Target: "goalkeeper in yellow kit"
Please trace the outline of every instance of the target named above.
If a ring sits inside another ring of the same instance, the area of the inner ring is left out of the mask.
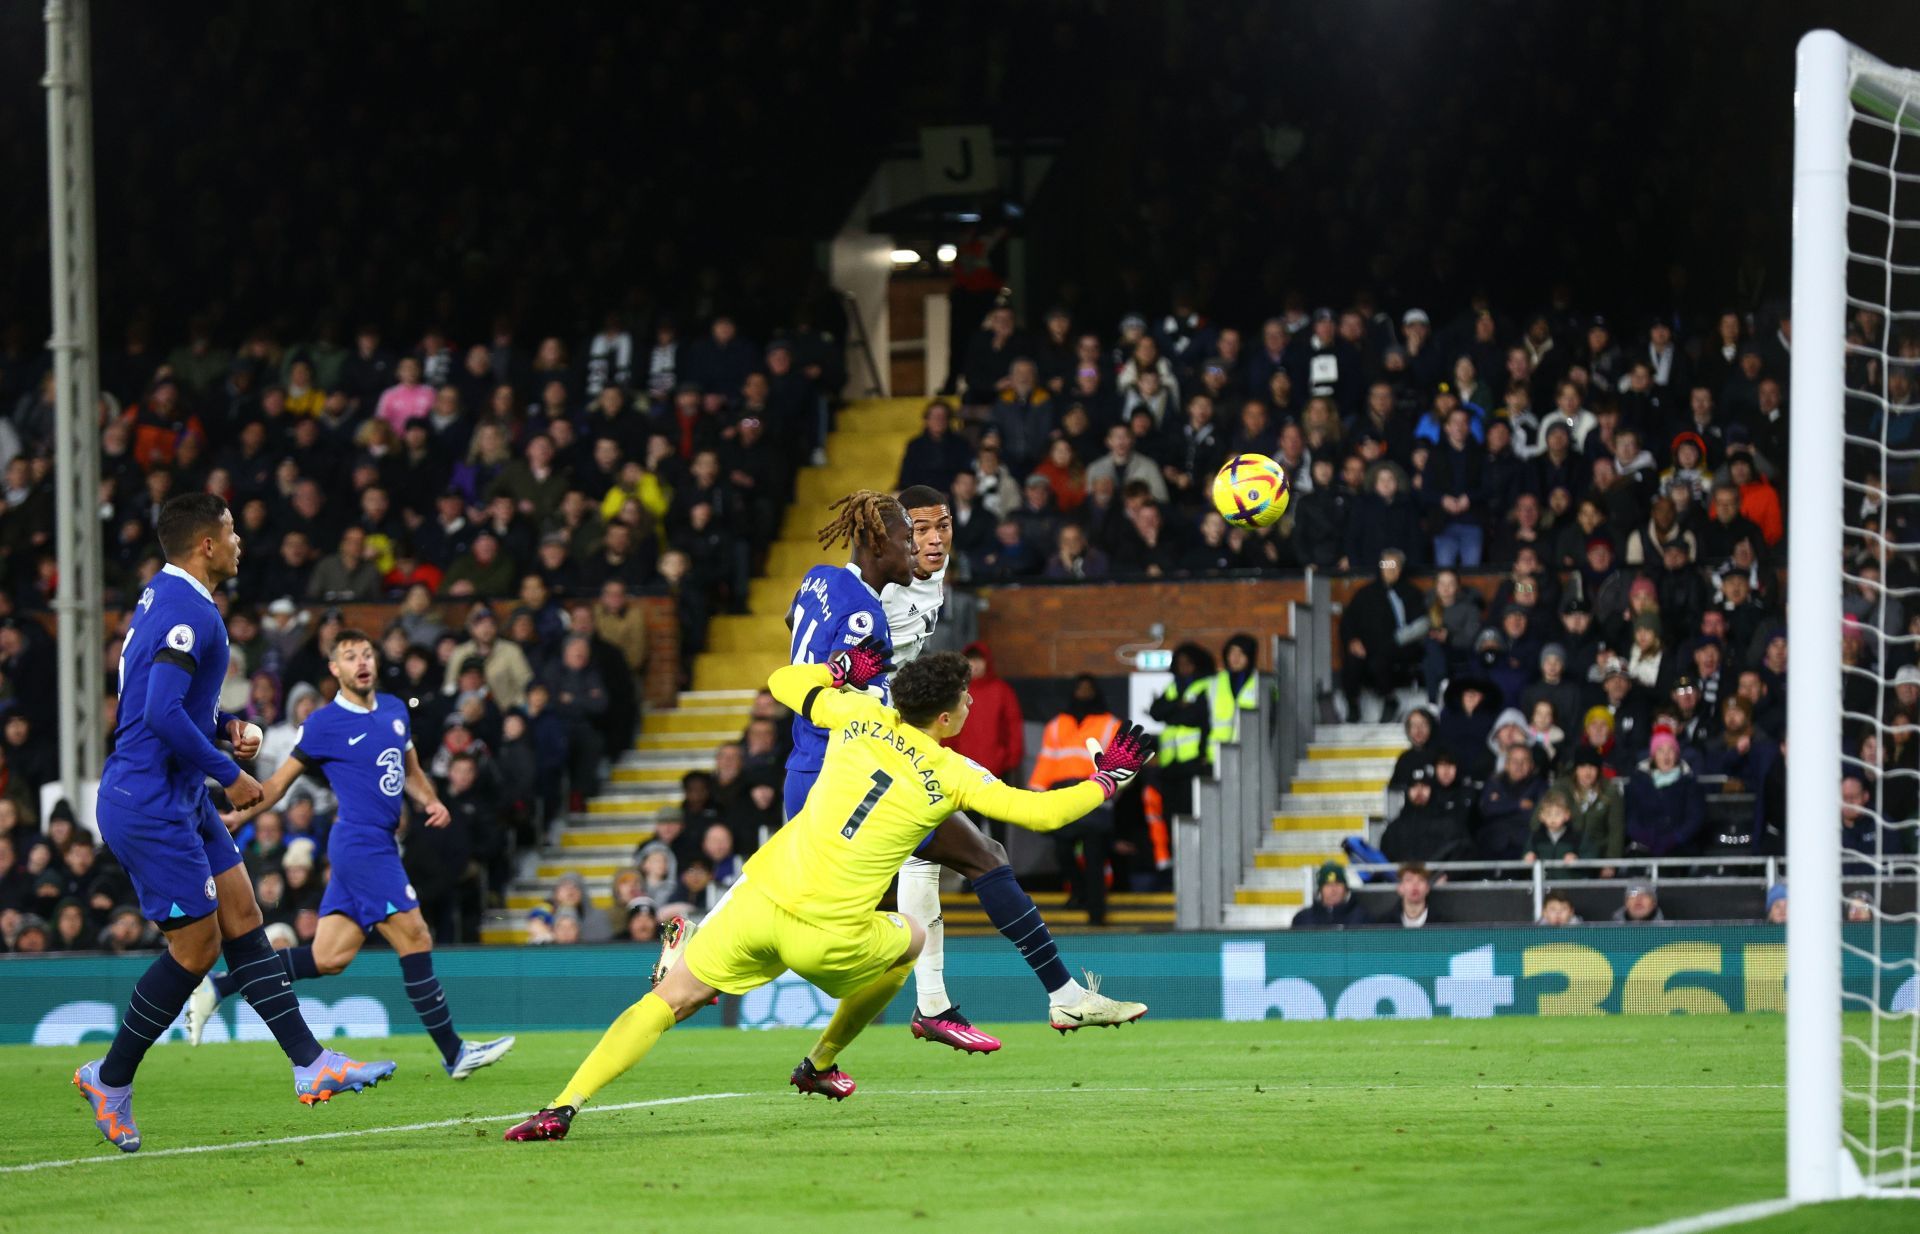
[[[836,654],[824,665],[788,665],[773,672],[768,687],[779,701],[829,731],[825,761],[804,808],[746,863],[739,883],[699,930],[669,941],[665,973],[654,990],[623,1012],[549,1106],[506,1132],[508,1141],[563,1139],[582,1103],[639,1061],[665,1031],[724,992],[739,996],[790,970],[841,1000],[828,1026],[789,1078],[799,1090],[844,1100],[857,1086],[835,1063],[839,1054],[903,988],[925,940],[920,922],[875,909],[902,864],[931,830],[963,808],[1037,831],[1058,830],[1101,805],[1127,784],[1152,757],[1152,740],[1132,725],[1096,756],[1092,779],[1044,793],[1014,789],[939,742],[963,729],[970,706],[968,662],[954,652],[924,657],[893,673],[885,644],[872,638]],[[858,690],[891,672],[892,706]]]

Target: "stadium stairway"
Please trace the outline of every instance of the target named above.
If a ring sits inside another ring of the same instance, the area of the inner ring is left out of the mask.
[[[1272,821],[1272,830],[1260,845],[1225,911],[1224,927],[1235,929],[1283,929],[1306,903],[1312,870],[1328,859],[1345,860],[1341,845],[1348,837],[1370,838],[1387,810],[1387,785],[1395,761],[1408,745],[1400,724],[1347,723],[1318,725]]]
[[[782,618],[807,569],[826,560],[844,560],[843,550],[830,554],[818,546],[815,532],[832,518],[831,502],[858,488],[892,489],[906,444],[919,431],[922,399],[880,399],[853,403],[841,411],[826,445],[827,465],[798,472],[795,497],[783,516],[780,534],[768,551],[764,576],[751,580],[747,614],[714,616],[709,626],[707,647],[695,659],[693,689],[680,693],[674,708],[647,712],[634,747],[614,760],[609,782],[578,811],[565,817],[541,850],[526,855],[508,892],[506,910],[489,912],[481,933],[483,943],[511,944],[525,942],[527,912],[547,902],[556,879],[571,871],[585,878],[595,907],[608,906],[613,875],[633,864],[635,849],[651,837],[658,818],[678,807],[680,778],[690,770],[712,770],[714,751],[724,742],[738,739],[746,726],[752,699],[773,669],[788,662],[789,637]],[[979,910],[975,901],[955,898],[956,914]]]

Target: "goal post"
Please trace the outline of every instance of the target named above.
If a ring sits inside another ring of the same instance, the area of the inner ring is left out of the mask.
[[[1910,565],[1920,537],[1900,509],[1920,487],[1920,156],[1920,73],[1884,64],[1829,30],[1807,33],[1797,51],[1794,132],[1788,616],[1793,637],[1787,708],[1787,855],[1794,894],[1787,932],[1787,1195],[1800,1204],[1857,1195],[1920,1198],[1920,1141],[1916,1137],[1920,1072],[1919,865],[1907,854],[1920,834],[1912,805],[1899,806],[1920,773],[1887,753],[1895,740],[1909,739],[1920,714],[1898,700],[1892,671],[1920,650],[1920,588]],[[1843,777],[1858,778],[1843,799]]]
[[[1842,529],[1844,454],[1842,435],[1848,259],[1848,202],[1851,48],[1836,32],[1821,30],[1805,35],[1798,46],[1795,93],[1791,289],[1794,354],[1790,380],[1790,480],[1788,611],[1794,633],[1788,706],[1787,850],[1796,898],[1788,923],[1787,1127],[1789,1199],[1801,1202],[1828,1200],[1842,1195],[1841,994],[1842,987],[1840,847],[1836,802],[1841,750],[1839,717]]]

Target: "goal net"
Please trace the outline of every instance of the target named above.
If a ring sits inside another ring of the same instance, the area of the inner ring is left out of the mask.
[[[1920,847],[1920,677],[1920,575],[1920,73],[1888,66],[1824,30],[1801,40],[1796,91],[1788,611],[1793,644],[1788,703],[1788,858],[1794,894],[1788,929],[1788,1088],[1789,1196],[1800,1201],[1860,1194],[1920,1197],[1920,1145],[1916,1141],[1916,1080],[1920,1078],[1920,952],[1916,952],[1916,853]]]

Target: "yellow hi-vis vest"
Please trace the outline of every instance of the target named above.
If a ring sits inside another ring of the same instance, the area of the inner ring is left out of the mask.
[[[1202,728],[1177,725],[1169,725],[1161,730],[1159,737],[1159,762],[1164,765],[1194,761],[1204,756],[1206,732]],[[1198,678],[1180,692],[1176,683],[1169,682],[1161,697],[1189,703],[1202,700],[1212,692],[1212,678]]]
[[[1250,671],[1237,696],[1233,691],[1229,673],[1223,669],[1212,678],[1210,736],[1216,746],[1222,742],[1233,740],[1237,734],[1239,712],[1257,710],[1259,703],[1260,673]]]

